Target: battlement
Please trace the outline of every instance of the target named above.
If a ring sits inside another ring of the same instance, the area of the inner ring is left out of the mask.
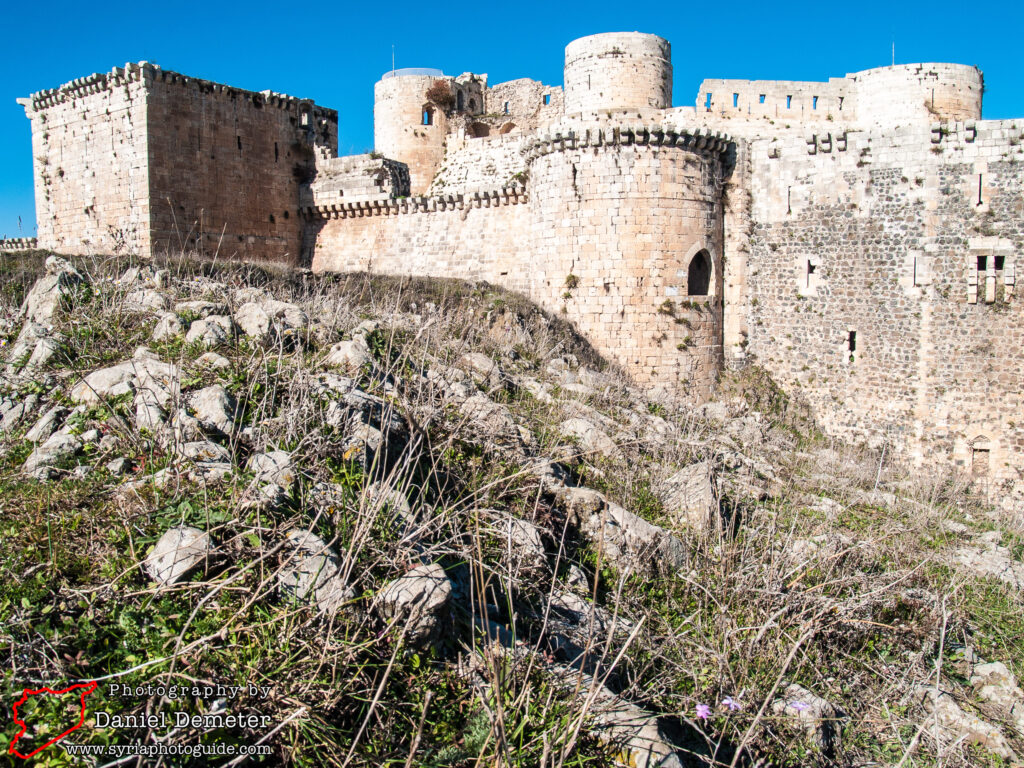
[[[705,79],[701,84],[696,103],[696,111],[727,119],[736,118],[761,119],[786,123],[845,121],[859,126],[878,125],[894,126],[911,122],[954,121],[981,118],[982,95],[984,90],[982,73],[976,67],[942,63],[921,63],[874,68],[821,82]]]
[[[524,204],[530,201],[525,185],[513,185],[507,187],[456,194],[397,198],[385,197],[350,202],[320,203],[304,207],[301,212],[308,218],[337,219],[422,213],[487,208]]]
[[[0,239],[0,253],[9,254],[24,252],[38,249],[37,238],[7,238],[5,239]]]
[[[204,94],[227,99],[249,101],[255,109],[268,107],[292,111],[296,113],[308,112],[316,118],[338,123],[337,111],[317,106],[312,101],[269,90],[255,92],[199,78],[191,77],[144,61],[137,63],[128,63],[123,67],[115,67],[106,73],[96,73],[73,80],[58,87],[37,92],[31,95],[28,101],[34,111],[41,111],[70,100],[96,94],[133,83],[177,85],[196,88]]]
[[[733,140],[726,134],[706,129],[681,130],[671,126],[634,124],[594,127],[546,134],[527,142],[523,150],[528,159],[568,149],[608,146],[626,146],[675,147],[691,151],[704,151],[710,153],[721,153],[728,149]]]

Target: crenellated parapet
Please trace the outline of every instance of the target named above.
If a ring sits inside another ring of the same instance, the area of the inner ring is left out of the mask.
[[[398,215],[500,207],[527,203],[529,199],[525,185],[513,185],[508,187],[455,194],[398,198],[382,197],[376,199],[311,205],[303,208],[301,213],[308,218],[335,219]]]
[[[7,254],[12,254],[36,250],[38,246],[36,238],[8,238],[4,239],[0,239],[0,253]]]
[[[722,153],[730,147],[732,140],[727,134],[715,130],[697,128],[686,130],[671,126],[636,124],[624,124],[608,126],[568,129],[540,136],[525,143],[523,150],[529,161],[537,157],[568,149],[609,146],[676,147],[690,151]]]

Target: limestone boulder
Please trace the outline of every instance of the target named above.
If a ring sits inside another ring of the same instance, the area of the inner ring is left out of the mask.
[[[252,454],[247,463],[247,469],[255,474],[255,482],[262,485],[269,484],[276,485],[286,490],[293,486],[298,476],[297,470],[290,453],[283,451],[270,451],[272,452]]]
[[[1001,662],[990,662],[975,666],[970,677],[970,683],[974,688],[978,697],[992,705],[1013,724],[1018,732],[1024,733],[1024,693],[1019,686],[1014,676],[1007,666]]]
[[[225,447],[207,440],[201,440],[183,443],[179,449],[179,455],[194,462],[204,462],[231,463],[231,454]]]
[[[39,443],[44,441],[57,431],[70,412],[67,408],[58,405],[52,407],[42,415],[25,435],[25,439],[30,442]]]
[[[152,339],[155,341],[164,341],[180,335],[184,331],[183,326],[178,316],[172,312],[166,312],[161,315],[152,332]]]
[[[372,365],[373,359],[364,336],[358,336],[350,340],[346,340],[336,343],[329,349],[325,361],[327,365],[337,367],[350,374],[358,374],[364,366]]]
[[[659,496],[667,513],[676,524],[698,532],[713,529],[718,519],[719,512],[711,465],[709,461],[701,461],[685,467],[672,475],[665,481],[660,491]]]
[[[176,303],[174,307],[174,312],[179,315],[186,314],[197,316],[201,318],[206,318],[212,315],[226,315],[228,311],[227,306],[223,303],[204,300],[197,300],[193,301],[185,301]]]
[[[912,692],[912,699],[921,704],[928,717],[928,721],[933,737],[942,744],[949,744],[962,741],[978,746],[1008,761],[1016,760],[1017,756],[1004,735],[997,727],[962,709],[950,694],[933,686],[918,685]]]
[[[238,407],[235,398],[222,385],[212,385],[191,394],[187,400],[195,418],[205,430],[221,436],[230,436],[234,430]]]
[[[559,432],[562,437],[574,440],[585,455],[598,455],[606,458],[617,459],[622,458],[622,452],[611,437],[599,426],[589,419],[575,416],[559,424]]]
[[[646,571],[673,573],[687,564],[688,554],[685,545],[668,531],[643,519],[611,501],[595,490],[581,487],[565,487],[556,491],[556,498],[565,508],[569,522],[577,527],[581,534],[590,541],[594,548],[601,551],[604,558],[621,570]]]
[[[354,592],[347,587],[340,572],[340,560],[336,552],[323,539],[308,531],[292,530],[285,536],[288,550],[282,560],[282,566],[278,573],[278,585],[282,594],[292,599],[314,603],[319,611],[332,614],[354,597]]]
[[[418,566],[385,586],[378,595],[376,601],[377,609],[384,618],[403,624],[406,639],[413,645],[425,645],[436,638],[444,623],[444,617],[452,592],[452,585],[443,568],[438,564]]]
[[[833,753],[838,745],[838,740],[844,715],[830,703],[799,684],[791,683],[784,689],[781,696],[772,703],[772,711],[777,717],[787,719],[794,723],[798,729],[803,731],[809,742],[828,754]]]
[[[56,256],[50,256],[46,261],[46,274],[35,283],[27,295],[19,313],[19,317],[47,328],[52,328],[55,315],[65,301],[69,301],[86,283],[85,278],[66,260]]]
[[[70,460],[80,452],[83,446],[82,441],[76,436],[63,432],[56,432],[49,437],[30,454],[23,465],[23,472],[38,479],[47,479],[52,473],[52,469],[57,466]]]
[[[144,346],[137,350],[132,359],[120,364],[92,372],[71,388],[70,397],[73,401],[87,405],[97,404],[105,400],[145,389],[151,394],[153,401],[162,407],[166,407],[179,391],[180,381],[180,370],[177,365],[163,362]]]
[[[195,569],[205,565],[213,549],[210,537],[206,532],[187,526],[179,526],[170,529],[159,539],[144,562],[144,568],[153,580],[163,585],[173,585],[183,580]]]

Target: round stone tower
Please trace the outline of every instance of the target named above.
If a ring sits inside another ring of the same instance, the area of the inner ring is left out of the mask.
[[[661,126],[639,127],[634,123],[577,129],[567,140],[568,131],[536,140],[526,149],[529,170],[532,244],[529,294],[574,323],[610,359],[626,368],[639,383],[660,385],[699,401],[709,397],[723,363],[722,330],[722,255],[723,251],[722,154],[729,142],[722,136],[697,133],[678,133]]]
[[[630,33],[605,33],[581,38],[568,43],[565,52],[564,88],[564,110],[567,115],[590,112],[642,109],[665,109],[671,107],[672,83],[671,49],[668,41],[655,35],[634,32]]]
[[[945,63],[919,63],[875,68],[846,76],[855,83],[857,117],[861,123],[885,125],[889,126],[917,122],[960,121],[981,119],[983,88],[982,72],[974,66]]]
[[[400,69],[386,74],[375,84],[374,129],[375,151],[390,159],[401,161],[409,166],[411,195],[425,194],[443,158],[447,124],[445,105],[429,100],[428,91],[435,82],[450,82],[439,69]]]

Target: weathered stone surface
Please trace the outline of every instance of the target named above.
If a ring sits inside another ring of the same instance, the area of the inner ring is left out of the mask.
[[[132,463],[130,459],[124,457],[120,457],[112,460],[106,463],[105,468],[113,477],[120,477],[131,471],[132,467]]]
[[[270,451],[272,452],[253,454],[248,460],[246,468],[255,474],[255,482],[259,484],[273,484],[288,490],[298,478],[297,469],[292,460],[291,454],[284,451]]]
[[[161,407],[166,406],[177,393],[180,385],[180,371],[177,365],[162,362],[143,347],[136,351],[132,359],[114,366],[92,372],[71,389],[70,396],[73,401],[89,405],[136,390],[148,390]]]
[[[69,413],[68,409],[59,405],[53,407],[46,411],[26,434],[25,439],[30,442],[38,443],[44,441],[52,435],[60,426]]]
[[[385,586],[377,596],[376,603],[383,617],[402,622],[406,639],[413,645],[426,644],[436,637],[443,624],[443,615],[452,593],[452,585],[443,568],[438,563],[417,567]]]
[[[210,441],[195,441],[182,444],[179,450],[181,456],[196,462],[207,462],[230,463],[231,459],[231,454],[226,448]]]
[[[229,334],[222,323],[215,321],[213,317],[201,319],[192,322],[185,337],[186,343],[199,343],[206,347],[213,347],[224,343],[229,339]]]
[[[1024,733],[1024,695],[1015,678],[1006,665],[1001,662],[990,662],[975,666],[970,677],[970,683],[974,688],[979,698],[995,706],[1001,715],[1011,722],[1019,733]]]
[[[180,320],[176,314],[169,312],[161,315],[160,319],[154,328],[152,337],[154,341],[163,341],[179,335],[183,332],[183,326]]]
[[[176,302],[174,312],[179,315],[186,314],[198,315],[201,318],[207,318],[212,315],[226,315],[228,310],[226,305],[222,303],[202,300]]]
[[[308,531],[291,530],[287,535],[287,541],[292,550],[283,558],[282,567],[277,577],[281,592],[298,600],[314,602],[319,610],[330,614],[335,612],[353,597],[353,592],[345,584],[339,570],[340,561],[335,551],[320,538]]]
[[[237,404],[234,397],[221,385],[212,385],[189,395],[188,401],[195,417],[204,429],[226,436],[233,433],[237,409]]]
[[[621,458],[621,451],[614,441],[598,426],[585,418],[571,418],[559,424],[559,433],[564,437],[576,440],[581,451],[587,454],[598,455],[608,458]]]
[[[782,696],[773,702],[772,711],[778,717],[792,718],[811,743],[827,753],[831,753],[836,748],[841,728],[842,713],[830,703],[802,686],[792,683],[783,690]]]
[[[644,571],[651,570],[671,573],[685,565],[688,557],[685,545],[666,530],[644,520],[605,498],[601,493],[588,488],[566,487],[555,492],[559,502],[565,506],[569,519],[603,556],[618,568]]]
[[[1016,760],[1016,755],[1003,734],[993,725],[962,709],[949,693],[937,689],[933,686],[917,686],[912,693],[912,698],[922,705],[929,718],[927,722],[931,725],[932,735],[939,743],[947,744],[962,740],[984,748],[996,755],[1008,760]]]
[[[61,307],[62,302],[74,294],[85,282],[83,276],[66,260],[56,256],[49,256],[46,261],[46,275],[38,280],[29,291],[19,313],[27,322],[38,324],[46,328],[52,327],[55,315]]]
[[[218,370],[224,369],[230,367],[230,361],[225,357],[214,352],[207,352],[196,359],[195,364],[198,366]]]
[[[58,432],[53,434],[41,444],[28,456],[23,467],[23,471],[28,474],[41,479],[49,476],[49,469],[74,457],[82,449],[82,441],[76,436],[62,432]]]
[[[364,337],[358,336],[353,339],[339,342],[333,345],[330,349],[325,360],[326,364],[339,367],[347,373],[356,374],[364,366],[372,364],[373,360]]]
[[[703,461],[683,468],[667,479],[660,494],[665,510],[674,522],[697,531],[703,531],[713,527],[717,520],[719,512],[710,461]]]
[[[16,429],[21,423],[27,419],[34,410],[38,402],[38,395],[33,394],[29,394],[21,401],[15,404],[9,409],[5,411],[0,419],[0,433],[9,433]]]
[[[1000,531],[990,531],[979,537],[977,543],[981,546],[964,547],[957,550],[954,555],[956,562],[970,571],[979,575],[997,578],[1019,589],[1024,588],[1024,564],[1013,557],[1009,549],[1000,545],[1002,535]]]
[[[195,569],[205,564],[213,548],[209,534],[193,527],[179,526],[169,530],[159,539],[146,559],[144,565],[145,570],[153,580],[165,585],[171,585],[182,581]]]

